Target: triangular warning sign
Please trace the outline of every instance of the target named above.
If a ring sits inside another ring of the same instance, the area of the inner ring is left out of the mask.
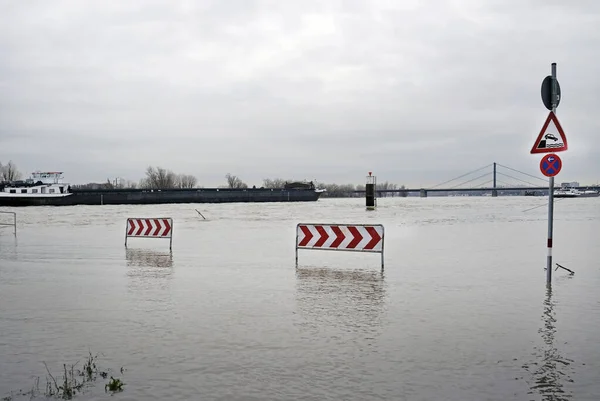
[[[550,112],[533,146],[530,152],[531,154],[540,153],[548,153],[564,151],[568,150],[567,139],[561,126],[554,112],[550,111]]]

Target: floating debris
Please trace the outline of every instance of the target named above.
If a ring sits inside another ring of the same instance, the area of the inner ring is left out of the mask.
[[[556,264],[557,267],[556,267],[555,271],[559,269],[557,268],[561,268],[570,272],[571,275],[574,275],[574,271],[571,270],[557,263]]]

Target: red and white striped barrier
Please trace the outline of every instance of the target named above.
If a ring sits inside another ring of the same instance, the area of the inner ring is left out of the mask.
[[[384,229],[383,225],[377,224],[368,225],[364,224],[353,224],[349,225],[333,224],[309,224],[299,223],[296,229],[296,266],[298,261],[298,249],[311,249],[364,252],[381,253],[382,269],[384,262]]]
[[[145,238],[155,238],[170,239],[170,249],[172,248],[172,244],[173,222],[172,218],[128,218],[126,226],[125,245],[127,247],[127,239],[130,237]]]

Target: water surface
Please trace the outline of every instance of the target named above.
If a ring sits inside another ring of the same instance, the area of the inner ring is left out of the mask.
[[[57,375],[63,363],[71,364],[91,352],[100,353],[99,364],[116,372],[124,366],[125,391],[115,396],[124,400],[181,399],[232,400],[595,400],[600,392],[600,351],[596,339],[600,326],[599,313],[600,199],[561,200],[555,203],[555,261],[577,272],[556,271],[551,293],[545,287],[547,207],[528,210],[547,201],[541,197],[458,197],[450,198],[379,198],[377,211],[366,212],[363,199],[322,199],[315,203],[45,207],[10,209],[18,212],[18,234],[15,238],[9,228],[0,228],[0,396],[31,386],[35,377],[45,375],[44,361]],[[381,272],[379,255],[348,252],[300,251],[298,269],[294,264],[295,224],[300,223],[382,223],[385,227],[385,270]],[[173,251],[166,240],[132,238],[124,248],[126,217],[173,217],[174,221]],[[79,398],[86,400],[107,399],[102,381]]]

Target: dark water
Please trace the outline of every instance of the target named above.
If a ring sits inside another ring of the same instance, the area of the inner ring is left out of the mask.
[[[125,207],[108,206],[18,209],[18,238],[7,228],[0,228],[0,397],[31,386],[38,375],[45,384],[45,363],[58,375],[63,364],[83,359],[89,351],[100,354],[98,363],[126,381],[125,391],[114,397],[125,400],[172,399],[233,400],[597,400],[600,393],[600,349],[597,338],[600,327],[600,199],[563,200],[555,204],[555,261],[575,271],[575,276],[556,270],[551,293],[545,287],[546,206],[523,212],[546,201],[537,197],[380,199],[378,211],[365,212],[363,200],[321,200],[315,203],[285,204],[176,205]],[[294,265],[295,224],[300,223],[382,223],[385,227],[386,270],[381,273],[379,255],[337,252],[300,251],[299,268]],[[124,246],[125,218],[167,216],[174,218],[173,250],[169,253],[168,240],[130,239],[127,251]],[[102,379],[79,398],[86,400],[108,399]],[[208,220],[203,220],[193,209],[198,208]]]

